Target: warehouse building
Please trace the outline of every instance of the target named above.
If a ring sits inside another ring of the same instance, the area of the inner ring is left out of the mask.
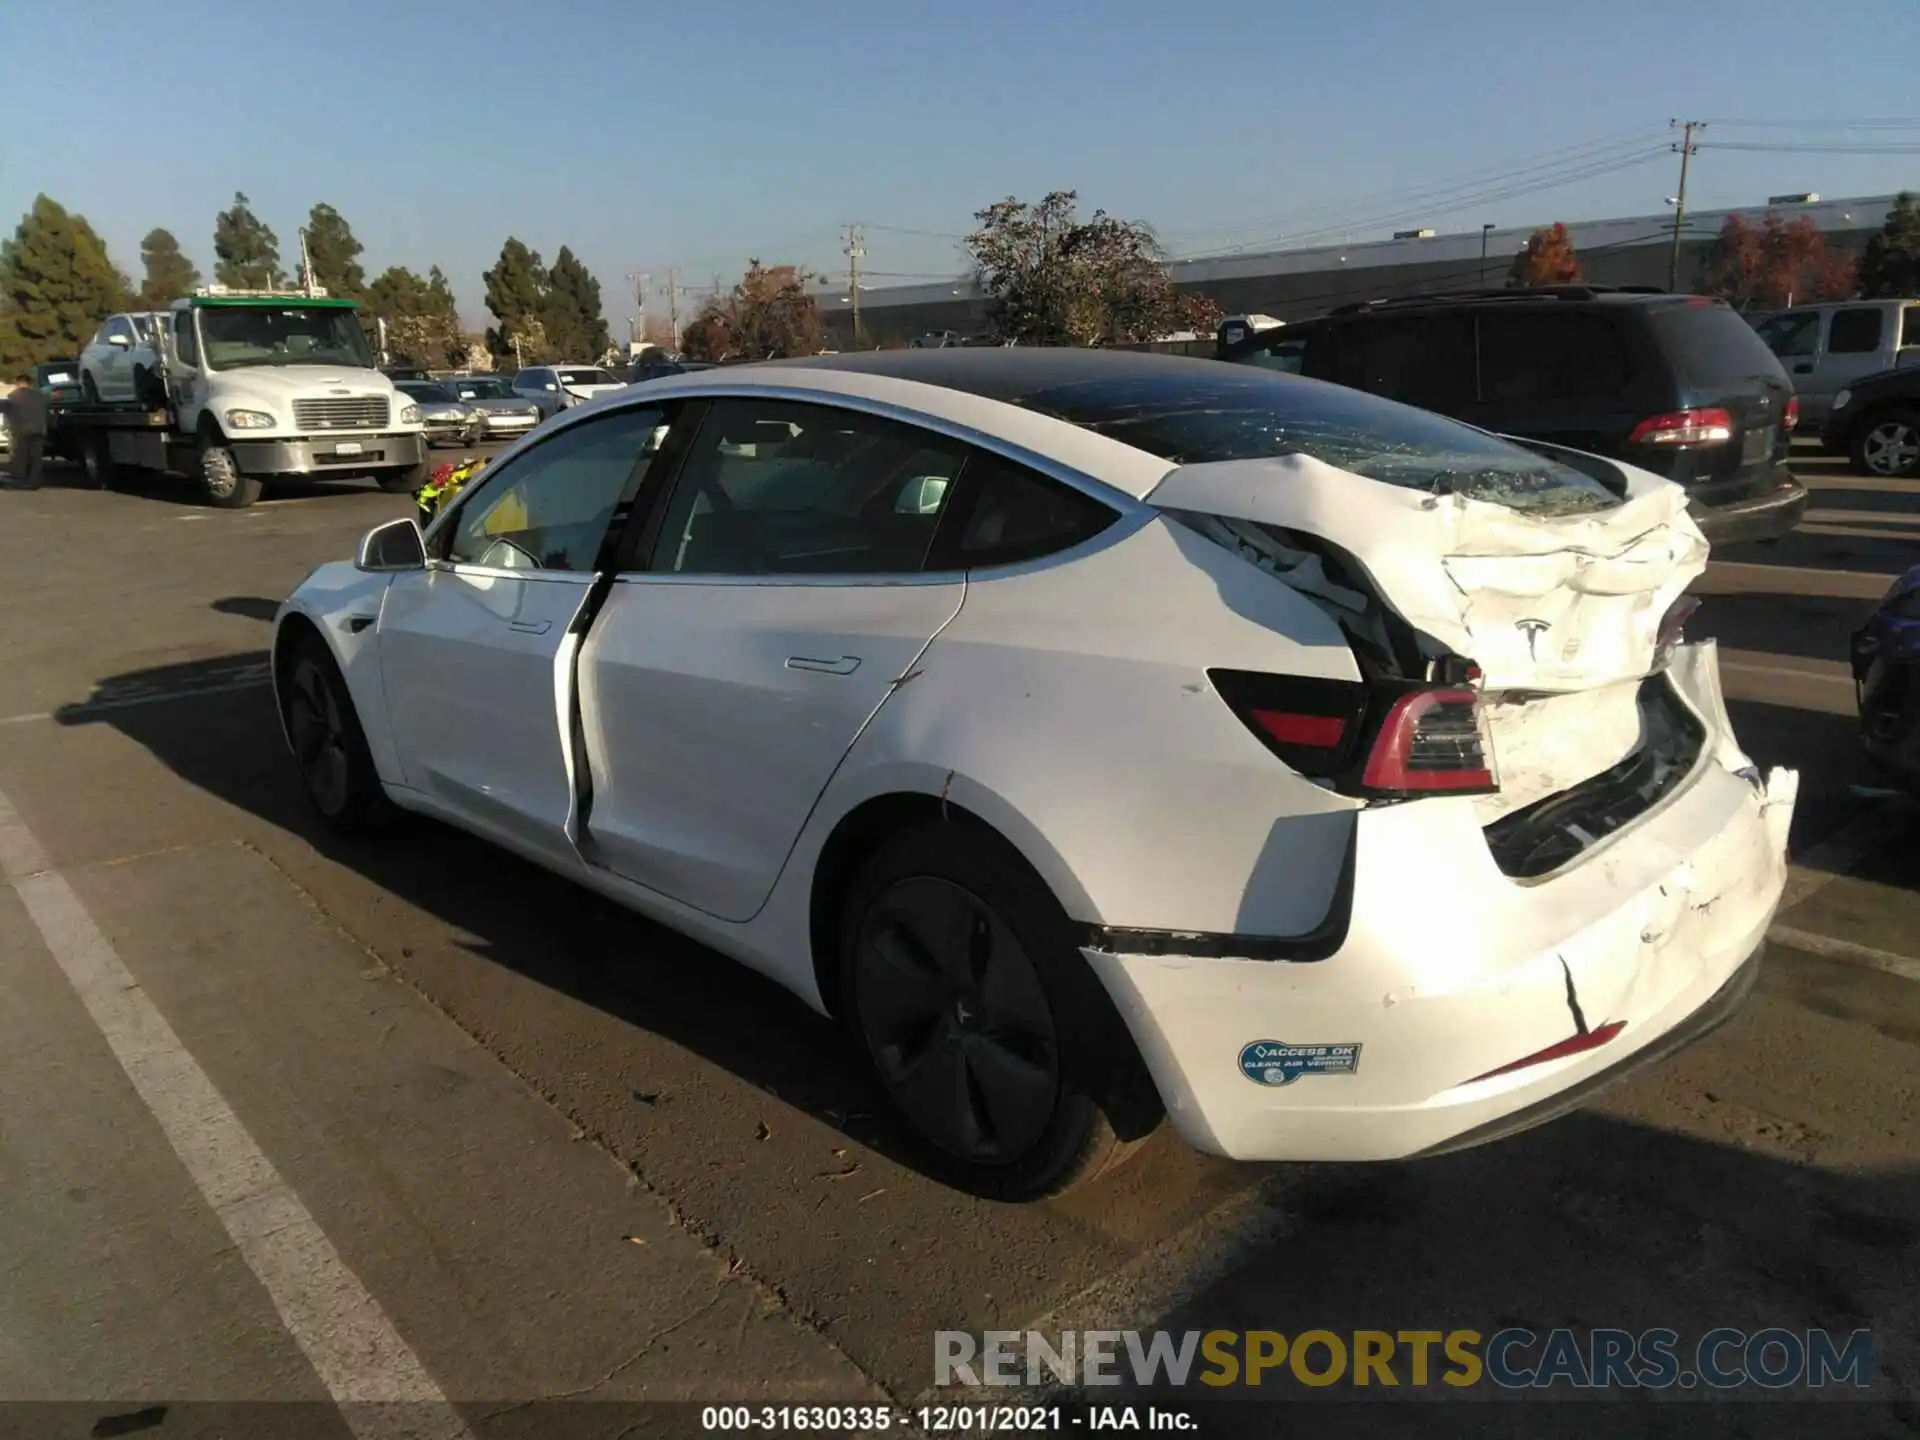
[[[1170,266],[1176,285],[1208,294],[1226,314],[1263,314],[1291,322],[1320,315],[1340,305],[1391,296],[1503,283],[1512,260],[1538,226],[1437,234],[1429,230],[1405,232],[1391,240],[1178,260]],[[1681,289],[1693,288],[1726,215],[1738,213],[1757,225],[1770,208],[1790,220],[1810,215],[1836,251],[1858,252],[1881,227],[1896,197],[1885,195],[1826,201],[1814,193],[1773,197],[1768,203],[1745,208],[1688,213],[1682,227],[1679,272]],[[952,281],[861,290],[861,329],[866,345],[897,343],[944,331],[975,335],[986,327],[986,302],[967,277]],[[1571,223],[1567,227],[1587,281],[1603,285],[1667,286],[1672,258],[1673,218],[1671,213]],[[852,345],[851,305],[846,290],[824,282],[816,292],[834,345]]]

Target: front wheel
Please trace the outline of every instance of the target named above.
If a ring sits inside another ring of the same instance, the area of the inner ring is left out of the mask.
[[[1857,472],[1884,478],[1912,478],[1920,475],[1920,410],[1901,409],[1871,417],[1857,426],[1851,447],[1851,459]]]
[[[415,465],[396,470],[383,471],[376,478],[380,488],[388,493],[414,495],[427,484],[430,472],[429,464],[424,460]]]
[[[249,507],[259,499],[264,485],[259,477],[247,475],[240,470],[231,450],[216,435],[202,435],[199,450],[199,469],[201,484],[210,501],[221,508],[240,509]]]
[[[854,885],[841,924],[840,1010],[864,1059],[935,1173],[973,1194],[1020,1201],[1059,1193],[1099,1176],[1132,1149],[1159,1120],[1158,1099],[1104,987],[1079,954],[1068,917],[1039,877],[997,837],[964,824],[936,823],[896,836],[865,865]]]
[[[82,446],[81,462],[90,488],[101,490],[114,488],[122,479],[121,468],[112,456],[109,436],[104,433],[94,432],[86,436]]]

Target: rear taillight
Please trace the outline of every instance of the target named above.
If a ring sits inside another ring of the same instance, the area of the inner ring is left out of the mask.
[[[1216,690],[1255,737],[1292,768],[1342,793],[1369,798],[1408,798],[1438,794],[1472,794],[1498,790],[1497,775],[1481,715],[1479,694],[1451,674],[1445,684],[1419,686],[1396,680],[1368,684],[1215,669],[1208,672]],[[1477,675],[1477,668],[1463,662],[1456,669]]]
[[[1797,428],[1800,412],[1800,406],[1797,396],[1789,397],[1784,410],[1782,420],[1782,427],[1784,431],[1790,434]]]
[[[1668,446],[1718,444],[1730,441],[1733,434],[1733,421],[1729,412],[1720,408],[1700,408],[1664,413],[1647,418],[1638,424],[1629,436],[1628,444]]]
[[[1478,693],[1464,687],[1415,690],[1395,699],[1377,733],[1362,772],[1361,785],[1368,793],[1394,795],[1491,792],[1498,788],[1491,750],[1481,719]]]

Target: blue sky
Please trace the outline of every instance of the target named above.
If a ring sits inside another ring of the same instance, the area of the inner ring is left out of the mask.
[[[843,273],[838,227],[862,220],[875,284],[957,273],[956,235],[993,199],[1077,187],[1084,205],[1151,222],[1177,253],[1243,247],[1363,222],[1350,238],[1426,223],[1444,230],[1657,212],[1676,181],[1671,155],[1533,194],[1497,196],[1497,177],[1555,151],[1599,163],[1660,147],[1669,117],[1799,122],[1920,116],[1914,85],[1920,18],[1916,0],[1858,0],[1828,9],[1764,0],[1617,1],[1600,8],[1485,0],[1439,7],[1401,0],[1138,3],[1134,0],[896,0],[892,3],[714,0],[680,6],[599,0],[543,5],[474,0],[197,1],[185,11],[113,0],[44,7],[13,0],[0,31],[7,78],[0,144],[0,224],[10,225],[40,190],[88,216],[136,279],[138,237],[161,224],[210,272],[212,216],[243,189],[292,255],[309,205],[330,202],[355,226],[371,273],[391,263],[448,271],[469,324],[485,320],[480,275],[513,233],[550,258],[569,243],[601,281],[616,336],[634,310],[626,274],[680,266],[683,285],[732,277],[749,254]],[[1920,187],[1920,156],[1702,151],[1695,159],[1690,201],[1703,209],[1807,189],[1834,197]],[[1714,126],[1706,140],[1920,142],[1920,129],[1835,136],[1786,126]]]

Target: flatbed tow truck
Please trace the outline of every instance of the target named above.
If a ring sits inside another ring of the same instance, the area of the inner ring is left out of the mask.
[[[140,472],[179,474],[196,481],[210,502],[228,509],[250,506],[276,479],[373,476],[388,491],[414,494],[427,481],[426,442],[418,407],[378,370],[354,304],[309,287],[299,291],[237,291],[215,286],[174,301],[154,345],[147,393],[131,404],[73,403],[56,407],[50,417],[49,452],[80,462],[94,486],[121,485]]]

